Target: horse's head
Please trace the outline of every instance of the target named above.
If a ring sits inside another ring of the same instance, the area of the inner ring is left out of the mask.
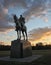
[[[12,18],[17,19],[17,16],[15,15],[12,16],[14,17]]]
[[[15,23],[17,23],[18,18],[17,17],[14,13],[13,18]]]

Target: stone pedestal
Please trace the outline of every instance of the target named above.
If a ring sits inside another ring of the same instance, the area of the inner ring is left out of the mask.
[[[27,57],[32,55],[32,51],[31,44],[29,41],[23,40],[15,40],[11,42],[11,50],[10,57],[13,58],[22,58]]]

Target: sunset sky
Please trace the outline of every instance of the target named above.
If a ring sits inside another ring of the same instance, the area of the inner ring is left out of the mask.
[[[25,17],[26,21],[26,23],[28,34],[29,41],[30,41],[32,45],[34,45],[39,42],[43,42],[45,44],[51,44],[51,0],[0,0],[0,44],[9,45],[11,44],[11,41],[16,39],[17,38],[16,35],[15,26],[13,18],[13,14],[16,14],[18,17],[18,19],[21,14]]]

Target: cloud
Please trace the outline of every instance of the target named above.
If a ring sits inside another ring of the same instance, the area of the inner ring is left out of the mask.
[[[48,22],[48,17],[44,17],[44,21],[47,22]]]
[[[4,8],[3,7],[3,11],[6,15],[8,13],[8,9]]]
[[[47,6],[48,4],[48,9],[51,9],[51,0],[48,0]]]
[[[46,9],[46,4],[47,0],[34,0],[32,4],[27,10],[26,13],[25,11],[23,15],[27,18],[31,18],[32,15],[36,17],[42,15],[43,15],[43,11],[47,10]],[[45,12],[44,14],[46,14]]]
[[[47,13],[47,9],[50,8],[51,2],[51,0],[0,0],[0,31],[4,32],[3,31],[5,30],[6,31],[9,29],[14,29],[13,19],[9,16],[9,11],[10,7],[12,10],[12,6],[13,8],[18,7],[16,8],[21,7],[24,9],[26,9],[26,10],[23,14],[26,18],[27,19],[29,20],[32,16],[35,17],[40,17],[38,16],[42,17],[46,15]],[[47,22],[48,20],[46,17],[45,21]],[[16,9],[15,8],[15,10],[16,10]]]
[[[2,41],[0,41],[0,45],[4,45],[4,42]]]
[[[51,34],[51,28],[45,27],[46,28],[41,28],[35,29],[29,32],[29,39],[35,41],[42,38],[46,36],[50,36]]]
[[[26,7],[27,6],[25,0],[4,0],[4,2],[3,6],[7,8],[10,7],[19,6],[17,5],[24,7]]]
[[[3,7],[1,3],[0,6],[0,32],[5,32],[11,29],[15,29],[13,28],[15,27],[10,24],[9,24],[12,20],[13,22],[12,18],[9,17],[8,13],[8,9]]]
[[[17,5],[17,8],[19,4],[20,7],[24,7],[23,8],[27,6],[25,1],[23,0],[0,0],[0,32],[4,32],[10,29],[14,29],[14,25],[12,17],[9,16],[9,11],[8,13],[9,8],[16,7]]]
[[[28,20],[32,18],[32,15],[35,19],[35,17],[39,17],[43,19],[43,17],[47,23],[48,20],[46,15],[49,15],[47,14],[51,12],[48,11],[51,11],[51,0],[32,0],[34,1],[30,4],[33,4],[27,9],[28,10],[23,13],[23,14],[26,18]],[[47,19],[45,19],[45,18],[46,18]]]

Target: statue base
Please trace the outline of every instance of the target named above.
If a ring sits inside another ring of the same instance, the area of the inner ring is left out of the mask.
[[[18,40],[20,39],[16,40],[15,40],[11,42],[11,50],[10,57],[13,58],[22,58],[27,57],[32,55],[32,51],[31,44],[29,41],[23,40]]]

